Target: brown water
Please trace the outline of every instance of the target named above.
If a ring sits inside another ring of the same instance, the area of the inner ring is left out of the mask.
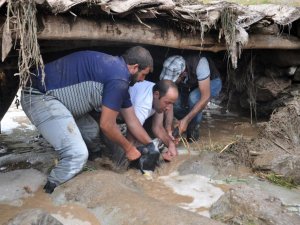
[[[258,129],[256,123],[252,124],[248,118],[232,116],[217,115],[213,115],[210,117],[205,116],[201,124],[200,131],[200,142],[190,144],[192,148],[196,149],[220,150],[228,144],[234,143],[241,138],[251,139],[256,137],[258,133]]]
[[[256,126],[250,124],[249,120],[245,118],[231,117],[213,115],[213,117],[205,117],[201,125],[201,139],[199,142],[190,144],[191,148],[198,150],[207,149],[222,148],[228,144],[234,142],[239,137],[251,138],[257,136],[257,130]],[[69,204],[58,206],[54,205],[51,200],[50,195],[46,194],[40,189],[31,197],[23,199],[23,205],[19,207],[0,204],[0,224],[2,224],[20,212],[25,209],[39,208],[53,215],[61,221],[64,219],[64,224],[93,225],[98,225],[99,223],[95,216],[90,212],[84,206],[75,204]],[[193,156],[185,154],[186,155],[179,155],[175,160],[170,163],[166,163],[163,165],[153,174],[152,179],[149,180],[138,171],[134,170],[130,170],[124,173],[124,175],[135,181],[143,190],[146,195],[153,197],[153,198],[173,205],[177,205],[183,203],[191,203],[194,199],[191,197],[177,194],[170,188],[165,185],[159,178],[161,176],[165,176],[176,170],[185,160]],[[229,187],[228,185],[218,185],[223,191],[227,191]],[[207,210],[207,208],[200,208],[196,208],[196,212],[199,212]],[[134,199],[132,199],[132,204],[134,204]],[[182,142],[180,145],[183,146]]]
[[[55,216],[60,218],[60,222],[64,217],[65,219],[64,224],[93,225],[99,225],[99,223],[95,216],[91,213],[84,207],[79,205],[73,204],[68,204],[59,206],[55,206],[52,202],[49,194],[44,193],[43,189],[39,189],[32,197],[24,198],[23,203],[21,207],[12,206],[0,204],[0,225],[12,218],[17,214],[22,211],[26,209],[31,209],[38,208],[43,210]],[[76,221],[76,223],[73,222]]]

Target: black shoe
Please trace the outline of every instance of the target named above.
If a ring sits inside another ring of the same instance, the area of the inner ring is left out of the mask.
[[[49,181],[47,181],[47,182],[43,188],[45,191],[47,193],[51,194],[57,186],[57,185]]]
[[[199,141],[200,137],[200,124],[189,124],[189,125],[187,129],[187,140],[189,143],[197,141]]]

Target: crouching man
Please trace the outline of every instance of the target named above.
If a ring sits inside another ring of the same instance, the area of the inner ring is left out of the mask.
[[[203,55],[196,54],[192,54],[185,57],[177,55],[172,56],[166,59],[163,65],[163,69],[160,76],[161,79],[171,80],[177,84],[179,88],[179,97],[177,101],[174,105],[174,116],[179,119],[178,123],[179,133],[187,132],[187,140],[190,142],[199,140],[200,136],[200,124],[202,120],[202,112],[212,98],[218,96],[222,87],[222,83],[219,72],[215,64],[210,58]],[[173,117],[173,112],[169,111],[167,115],[168,120],[171,121]]]
[[[163,158],[169,161],[177,155],[177,150],[174,142],[167,132],[164,127],[164,113],[172,108],[178,97],[178,91],[177,87],[173,81],[167,80],[161,80],[156,84],[152,82],[148,81],[138,82],[133,86],[129,88],[130,97],[132,102],[135,113],[141,125],[143,125],[146,119],[152,116],[152,130],[155,136],[161,140],[168,148],[167,152],[163,153]],[[123,168],[128,165],[128,161],[125,156],[124,152],[121,148],[105,138],[105,142],[109,149],[112,155],[110,156],[117,166]],[[129,129],[127,132],[127,139],[131,141],[134,145],[138,146],[139,144],[137,141],[136,137]]]
[[[148,50],[139,46],[128,49],[122,56],[112,56],[104,53],[92,51],[81,51],[70,54],[45,65],[45,78],[43,82],[41,71],[35,71],[27,87],[22,90],[21,102],[23,110],[45,139],[52,145],[59,155],[58,163],[48,176],[48,180],[44,188],[47,193],[52,193],[55,187],[69,180],[81,171],[88,158],[88,142],[93,142],[93,137],[99,137],[98,132],[88,133],[84,131],[101,129],[108,139],[121,146],[128,160],[137,160],[142,154],[121,133],[116,123],[116,119],[120,111],[130,131],[143,145],[152,145],[152,140],[143,128],[135,115],[130,99],[128,87],[138,81],[143,81],[148,73],[153,70],[153,60]],[[101,116],[97,123],[88,113],[97,108],[101,108]]]

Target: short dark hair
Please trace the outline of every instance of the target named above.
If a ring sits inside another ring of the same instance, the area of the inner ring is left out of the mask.
[[[150,70],[153,71],[153,59],[149,51],[146,49],[140,46],[136,46],[128,49],[122,56],[127,64],[130,65],[138,64],[139,66],[139,70],[143,70],[147,67],[150,67]]]
[[[165,96],[169,89],[170,88],[176,88],[174,89],[178,90],[177,86],[173,81],[169,80],[161,80],[153,86],[153,94],[156,91],[158,91],[160,95],[160,98],[164,96]]]

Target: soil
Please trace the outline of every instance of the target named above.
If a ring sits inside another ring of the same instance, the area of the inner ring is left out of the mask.
[[[26,209],[38,208],[50,214],[63,224],[95,225],[102,224],[142,224],[138,218],[142,217],[145,224],[166,224],[161,221],[171,224],[194,224],[193,221],[200,221],[204,224],[221,224],[216,221],[204,217],[210,217],[210,208],[212,204],[216,204],[219,197],[228,192],[234,186],[238,184],[246,184],[252,188],[263,187],[268,184],[253,178],[253,173],[247,163],[241,163],[241,151],[234,150],[242,143],[248,151],[257,151],[256,147],[250,148],[257,140],[263,137],[256,123],[251,124],[250,120],[224,111],[217,107],[209,107],[204,114],[204,120],[201,126],[201,140],[187,146],[182,143],[178,146],[179,156],[172,162],[163,164],[153,173],[148,173],[143,176],[139,171],[132,169],[120,173],[113,170],[111,164],[106,159],[98,158],[93,161],[88,161],[84,171],[74,178],[57,188],[52,195],[45,194],[42,189],[50,168],[55,164],[56,156],[52,148],[38,134],[28,121],[22,110],[12,106],[2,121],[2,128],[1,141],[4,150],[0,158],[0,172],[2,198],[0,204],[1,213],[0,218],[0,224],[4,223]],[[299,190],[284,191],[280,189],[275,194],[286,204],[297,210],[294,206],[300,205]],[[5,184],[10,184],[9,193],[5,192]],[[274,114],[274,119],[269,123],[275,123],[278,116]],[[268,125],[259,127],[264,130]],[[172,217],[163,217],[172,213]],[[266,188],[274,192],[274,188]],[[292,196],[286,200],[284,196]],[[287,111],[292,112],[293,106]],[[19,124],[13,127],[13,123]],[[252,145],[244,144],[248,142]]]

